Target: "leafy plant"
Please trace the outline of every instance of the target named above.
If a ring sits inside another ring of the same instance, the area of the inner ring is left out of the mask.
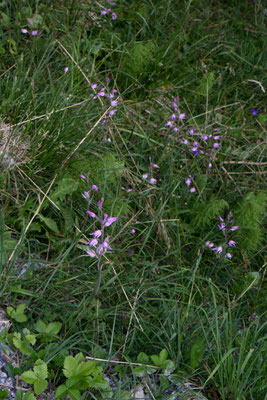
[[[26,304],[21,304],[15,309],[12,307],[7,307],[7,312],[10,317],[14,319],[18,322],[26,322],[28,318],[27,317],[24,313],[26,306]]]
[[[47,381],[48,375],[47,365],[43,360],[39,359],[35,362],[33,369],[34,370],[30,370],[23,372],[23,374],[19,377],[25,382],[34,386],[34,390],[37,395],[39,395],[47,389],[48,383]]]
[[[60,385],[57,389],[55,395],[56,398],[62,398],[68,395],[71,399],[76,400],[80,400],[81,396],[81,391],[91,388],[98,389],[104,389],[107,391],[109,385],[107,381],[103,379],[103,371],[101,367],[97,366],[95,362],[91,361],[84,362],[84,357],[82,353],[78,353],[75,357],[69,356],[65,357],[63,373],[67,379],[64,384]],[[106,393],[104,396],[108,394]]]

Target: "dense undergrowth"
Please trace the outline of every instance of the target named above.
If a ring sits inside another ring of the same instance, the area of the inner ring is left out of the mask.
[[[174,394],[167,394],[178,383],[186,388],[182,398],[224,399],[263,399],[266,391],[264,364],[265,298],[265,251],[264,232],[266,201],[265,181],[266,113],[264,106],[266,86],[266,12],[263,1],[116,1],[28,1],[0,2],[1,36],[0,87],[1,93],[0,136],[1,252],[0,307],[12,320],[12,327],[2,333],[1,344],[5,358],[11,350],[18,352],[21,365],[16,369],[9,364],[8,373],[34,385],[33,372],[42,382],[34,386],[35,394],[62,388],[66,379],[74,379],[56,396],[80,399],[80,394],[89,399],[108,398],[133,399],[135,390],[142,390],[145,398],[174,400]],[[116,381],[116,390],[111,390],[103,377]],[[77,368],[84,369],[84,376],[78,376]],[[79,352],[89,359],[85,365]]]

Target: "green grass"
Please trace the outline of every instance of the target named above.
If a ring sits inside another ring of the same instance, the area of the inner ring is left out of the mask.
[[[120,377],[116,398],[123,398],[122,390],[129,392],[140,383],[133,369],[141,351],[150,356],[166,349],[175,366],[168,384],[159,371],[141,379],[141,384],[151,399],[167,399],[165,389],[176,383],[189,382],[192,391],[205,399],[262,400],[266,389],[264,354],[266,248],[264,244],[264,216],[266,208],[264,142],[266,134],[266,112],[264,108],[267,59],[264,2],[214,1],[208,4],[199,0],[118,2],[114,8],[119,16],[116,20],[100,15],[100,3],[85,1],[21,1],[1,3],[0,79],[1,102],[0,127],[0,172],[1,232],[0,302],[3,309],[25,303],[28,320],[24,325],[13,320],[11,331],[21,331],[24,326],[33,331],[38,320],[62,322],[62,330],[52,349],[39,342],[35,349],[55,372],[50,381],[52,389],[63,382],[58,370],[61,351],[74,355],[81,351],[87,356],[107,360],[99,362],[109,377]],[[104,195],[103,211],[120,219],[108,228],[112,250],[103,256],[100,289],[93,295],[99,277],[96,258],[83,257],[86,243],[97,226],[91,217],[86,216],[87,201],[80,195],[88,189],[79,175],[90,171],[89,183],[100,187],[91,197],[90,211],[98,213],[97,201]],[[217,246],[223,242],[223,232],[218,229],[219,215],[225,218],[231,210],[239,229],[230,233],[237,245],[231,249],[232,259],[221,258],[204,245],[211,240]],[[203,144],[203,152],[194,156],[191,150],[180,142],[182,138],[191,139],[188,130],[193,128],[203,136],[218,130],[220,149]],[[107,77],[109,90],[117,89],[119,98],[118,111],[112,118],[108,117],[110,101],[103,97],[95,98],[91,83],[107,88]],[[173,112],[172,100],[179,95],[179,113],[186,113],[186,119],[179,121],[179,133],[174,133],[165,125]],[[152,169],[158,184],[152,185],[141,177],[149,170],[149,156],[161,169]],[[32,367],[33,359],[22,355],[21,372]],[[38,37],[20,33],[22,28],[39,30]],[[184,181],[190,175],[196,192],[191,194]],[[98,392],[91,391],[86,394],[88,399],[100,398]],[[123,368],[109,362],[113,360],[130,363]],[[161,390],[153,387],[153,380],[161,380]],[[261,113],[253,115],[250,108],[261,109]],[[208,155],[212,155],[212,168],[208,167]],[[29,26],[27,18],[33,18],[33,27]],[[17,273],[24,267],[28,270],[21,275]],[[129,194],[120,187],[133,189]]]

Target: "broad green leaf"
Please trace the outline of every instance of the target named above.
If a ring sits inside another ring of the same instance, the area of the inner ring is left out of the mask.
[[[39,319],[35,325],[35,329],[40,333],[45,333],[46,331],[46,323],[45,325],[44,321],[40,320]]]
[[[157,355],[153,355],[150,357],[155,366],[160,366],[160,357]]]
[[[47,325],[46,329],[46,333],[54,335],[58,335],[57,334],[60,330],[62,326],[62,323],[58,322],[54,321],[56,322],[52,322]]]
[[[77,389],[70,389],[69,388],[68,393],[72,400],[80,400],[81,396],[81,394],[79,390]]]
[[[159,359],[160,357],[160,361],[161,363],[165,361],[166,359],[167,361],[168,353],[166,349],[164,349],[160,352]]]
[[[35,374],[42,380],[47,379],[48,375],[47,365],[43,360],[39,359],[35,362],[35,365],[33,369]]]
[[[41,214],[38,215],[41,221],[45,223],[45,224],[49,229],[55,233],[59,234],[59,230],[57,224],[53,219],[46,217],[45,217]]]
[[[84,356],[81,351],[80,353],[76,354],[75,359],[78,363],[82,361],[84,361]]]
[[[68,390],[74,386],[77,386],[77,384],[80,384],[78,385],[80,388],[80,385],[81,377],[77,376],[73,376],[75,377],[72,377],[66,380],[65,385],[66,386]]]
[[[139,377],[144,377],[146,375],[146,371],[145,367],[141,366],[137,366],[139,367],[135,367],[134,370],[133,369],[135,375]]]
[[[203,77],[200,82],[198,93],[205,96],[205,95],[209,93],[213,86],[215,79],[215,74],[212,72],[207,72]]]
[[[63,201],[66,195],[70,194],[74,192],[78,189],[79,185],[78,181],[68,177],[63,177],[58,183],[58,185],[56,189],[52,192],[50,196],[51,200],[55,202],[59,200]]]
[[[27,383],[32,384],[38,380],[38,378],[34,372],[32,371],[25,371],[21,376],[20,374],[20,379],[26,382]]]
[[[34,345],[36,343],[36,339],[35,335],[31,334],[27,334],[25,337],[28,342],[32,345]]]
[[[64,367],[63,371],[64,375],[68,378],[70,378],[76,375],[76,371],[78,364],[77,360],[73,357],[71,356],[67,356],[65,359],[64,363]]]
[[[65,397],[67,395],[68,391],[67,387],[64,385],[60,385],[57,389],[55,393],[55,398],[57,399],[61,399]]]
[[[76,372],[76,374],[80,376],[84,376],[88,375],[92,372],[95,367],[96,363],[93,361],[90,361],[86,362],[81,362],[78,366]]]
[[[149,363],[149,356],[143,352],[140,352],[137,358],[137,361],[140,363],[145,363],[143,364]]]
[[[15,317],[14,317],[17,322],[26,322],[28,318],[27,317],[26,315],[22,314],[16,314]]]
[[[205,347],[204,349],[204,346],[203,339],[200,337],[195,340],[195,341],[192,345],[190,351],[190,363],[192,368],[195,369],[198,364],[202,359]]]
[[[2,389],[4,390],[0,389],[0,399],[6,400],[5,399],[7,398],[8,394],[8,389]]]
[[[34,384],[34,389],[37,395],[39,395],[45,391],[47,389],[48,383],[45,379],[41,379],[37,381]]]
[[[33,393],[34,392],[30,391],[26,393],[25,394],[23,400],[36,400],[36,398]]]

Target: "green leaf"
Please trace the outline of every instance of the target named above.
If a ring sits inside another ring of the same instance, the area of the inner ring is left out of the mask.
[[[20,379],[26,382],[27,383],[32,384],[38,380],[38,378],[34,372],[29,370],[30,371],[25,371],[21,376],[20,374]]]
[[[63,371],[64,375],[68,378],[70,378],[76,375],[76,371],[78,364],[77,360],[73,357],[71,356],[67,356],[64,361],[64,367]]]
[[[37,395],[39,395],[45,391],[47,389],[48,383],[45,379],[41,379],[37,381],[34,384],[34,389]]]
[[[215,74],[212,72],[207,72],[203,77],[200,82],[198,93],[205,96],[209,93],[212,88],[214,84],[215,78]]]
[[[84,361],[84,356],[81,351],[80,353],[76,354],[75,359],[79,364],[81,361]]]
[[[155,366],[158,366],[159,367],[161,362],[160,361],[160,357],[157,355],[153,355],[150,357]]]
[[[55,397],[56,399],[60,399],[65,397],[67,395],[68,391],[67,387],[64,385],[60,385],[57,389],[55,393]]]
[[[146,364],[149,363],[149,356],[143,352],[141,352],[138,354],[137,361],[140,363]]]
[[[46,329],[46,333],[53,335],[57,335],[57,334],[60,330],[62,326],[62,323],[58,322],[54,321],[56,322],[52,322],[47,325]]]
[[[69,177],[63,177],[58,183],[58,185],[56,189],[52,192],[50,196],[51,200],[55,202],[59,200],[62,201],[64,200],[65,196],[74,192],[78,189],[79,185],[79,182]]]
[[[146,371],[145,367],[141,366],[137,366],[139,367],[135,367],[133,371],[134,371],[134,374],[138,377],[144,377],[146,375]]]
[[[165,349],[164,349],[160,352],[159,359],[160,357],[160,361],[161,363],[167,360],[168,354],[167,350]]]
[[[76,385],[79,383],[78,387],[79,385],[80,387],[80,382],[82,378],[78,376],[74,376],[66,380],[65,384],[68,389],[68,390],[74,386],[78,386]]]
[[[203,339],[200,337],[195,340],[195,341],[192,345],[190,351],[190,363],[192,368],[195,369],[198,364],[202,359],[204,352],[204,346]]]
[[[70,389],[69,388],[68,393],[72,400],[80,400],[81,396],[81,394],[79,390],[77,389]]]
[[[92,372],[96,365],[97,364],[93,361],[90,361],[86,362],[81,362],[78,366],[76,372],[76,374],[80,376],[84,376],[88,375]]]
[[[36,400],[36,398],[33,393],[34,392],[30,391],[26,393],[25,394],[23,400]]]
[[[45,325],[44,321],[40,320],[39,319],[35,325],[35,329],[40,333],[46,333],[46,323]]]
[[[5,400],[8,395],[8,389],[2,390],[1,388],[0,390],[0,399],[1,399]]]
[[[35,362],[35,365],[33,369],[35,374],[39,378],[43,380],[43,379],[47,379],[48,375],[47,365],[43,360],[39,359]]]
[[[46,217],[45,217],[41,214],[38,215],[41,221],[45,223],[45,224],[49,229],[55,233],[59,234],[59,230],[57,224],[53,219]]]

